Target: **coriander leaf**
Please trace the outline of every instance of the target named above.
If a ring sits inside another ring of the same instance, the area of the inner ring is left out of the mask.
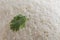
[[[20,14],[16,16],[15,16],[11,22],[10,25],[10,29],[14,31],[17,31],[21,28],[25,27],[26,17]]]

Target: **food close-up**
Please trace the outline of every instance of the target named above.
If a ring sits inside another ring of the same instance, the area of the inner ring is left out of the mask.
[[[0,0],[0,40],[60,40],[60,0]]]

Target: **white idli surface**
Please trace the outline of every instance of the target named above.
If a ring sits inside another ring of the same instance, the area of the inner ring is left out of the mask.
[[[60,40],[60,0],[0,0],[0,40]],[[10,28],[9,24],[11,20],[12,20],[15,15],[21,14],[24,15],[28,18],[30,19],[26,22],[25,28],[21,29],[17,32],[13,32]]]

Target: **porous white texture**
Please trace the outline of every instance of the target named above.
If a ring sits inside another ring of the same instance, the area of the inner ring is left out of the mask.
[[[0,40],[60,40],[60,0],[0,0]],[[21,29],[17,32],[12,32],[14,31],[10,30],[9,26],[10,28],[9,24],[11,20],[12,20],[15,15],[19,15],[17,14],[22,14],[26,16],[26,17],[30,19],[26,22],[26,24],[25,28]]]

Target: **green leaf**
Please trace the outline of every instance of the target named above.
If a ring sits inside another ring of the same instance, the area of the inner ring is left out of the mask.
[[[24,28],[25,27],[26,17],[20,14],[16,16],[15,16],[11,22],[10,25],[10,29],[14,31],[18,31],[20,28]]]

